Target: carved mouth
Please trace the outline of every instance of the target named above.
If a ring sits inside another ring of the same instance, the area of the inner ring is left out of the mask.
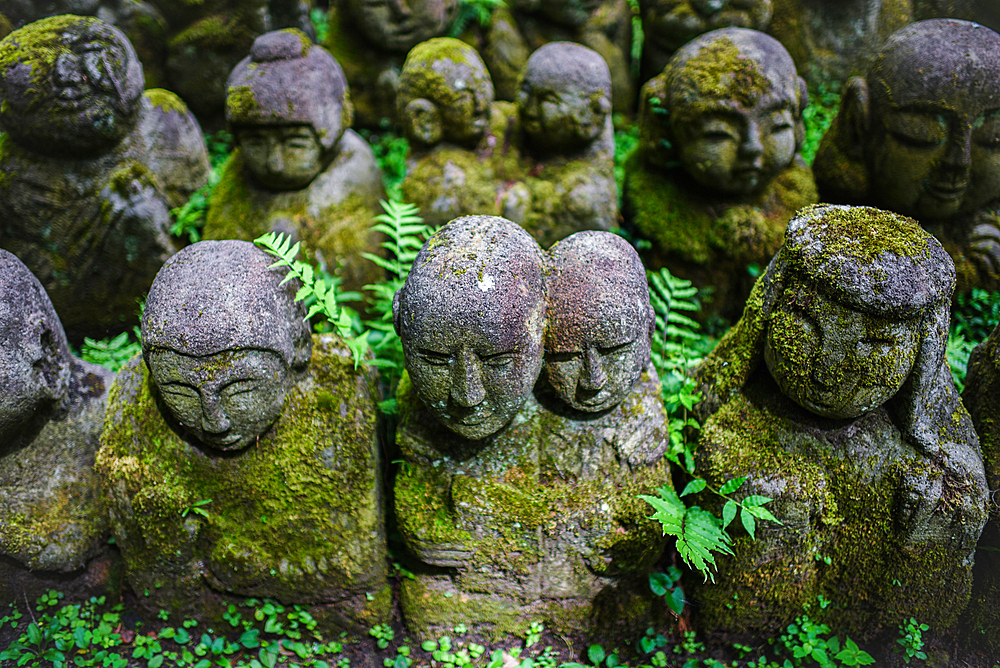
[[[84,97],[89,91],[89,87],[83,86],[70,86],[68,87],[61,87],[56,90],[55,97],[59,100],[65,102],[74,102]]]
[[[930,183],[926,188],[926,192],[934,198],[944,202],[954,202],[962,199],[968,187],[968,183],[963,182],[959,184],[949,183]]]

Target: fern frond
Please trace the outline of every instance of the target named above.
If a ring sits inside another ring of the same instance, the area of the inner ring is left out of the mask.
[[[687,507],[673,489],[659,488],[658,496],[642,495],[638,496],[649,503],[656,512],[650,517],[660,522],[664,534],[676,537],[676,549],[688,565],[700,571],[706,579],[714,581],[713,569],[717,568],[713,553],[732,554],[730,547],[731,539],[723,529],[720,520],[711,513],[697,506]]]

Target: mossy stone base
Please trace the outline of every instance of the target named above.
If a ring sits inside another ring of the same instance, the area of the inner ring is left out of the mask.
[[[651,269],[666,267],[676,276],[692,281],[699,288],[714,288],[714,295],[705,310],[733,320],[739,319],[754,280],[747,270],[748,265],[754,264],[763,269],[781,246],[786,225],[798,209],[819,201],[810,169],[797,156],[791,165],[776,177],[757,195],[745,200],[727,199],[720,194],[707,192],[679,168],[666,171],[653,170],[646,166],[637,150],[626,162],[623,201],[623,215],[639,233],[654,244],[643,256],[644,263]]]
[[[285,604],[313,605],[318,619],[329,624],[323,631],[364,632],[372,623],[389,619],[392,607],[387,591],[384,517],[372,379],[366,371],[355,371],[351,355],[335,336],[316,337],[308,373],[289,390],[285,408],[277,422],[254,444],[234,454],[210,452],[184,439],[163,415],[145,363],[139,357],[123,368],[110,394],[107,419],[97,464],[110,509],[112,528],[125,561],[127,577],[145,611],[152,614],[162,608],[187,617],[218,624],[229,603],[240,605],[246,597],[274,598]],[[200,507],[208,516],[190,510],[196,502],[212,500]]]
[[[736,633],[773,634],[787,625],[821,594],[834,603],[823,619],[857,637],[871,637],[884,630],[894,633],[899,622],[911,616],[940,630],[952,626],[968,602],[972,581],[972,547],[917,531],[911,533],[899,499],[915,490],[907,487],[906,479],[942,480],[947,474],[905,442],[883,407],[849,421],[820,418],[795,405],[781,394],[765,367],[760,368],[745,391],[734,396],[704,423],[699,451],[700,469],[715,487],[737,476],[749,476],[738,495],[760,494],[775,499],[768,507],[784,523],[758,522],[755,541],[744,534],[735,540],[733,557],[720,559],[716,584],[692,584],[690,593],[700,628]],[[718,512],[722,509],[716,498],[705,498],[700,505]],[[952,499],[958,509],[968,501]]]
[[[666,446],[666,426],[658,380],[650,367],[631,395],[617,407],[601,414],[583,414],[564,408],[543,385],[501,433],[479,442],[465,441],[437,423],[422,405],[405,377],[398,394],[401,420],[396,436],[405,462],[395,482],[396,511],[400,532],[409,550],[423,562],[414,580],[402,583],[402,612],[408,628],[420,637],[433,637],[460,622],[489,635],[502,635],[540,620],[553,630],[580,638],[609,637],[625,629],[644,630],[655,616],[646,578],[665,544],[659,524],[649,519],[650,508],[636,496],[670,483],[670,467],[661,456]]]

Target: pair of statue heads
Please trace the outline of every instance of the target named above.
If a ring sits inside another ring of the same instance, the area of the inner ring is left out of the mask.
[[[698,184],[711,191],[718,191],[727,196],[746,197],[761,192],[772,179],[790,165],[804,140],[803,112],[809,100],[805,82],[797,75],[794,63],[780,43],[763,33],[741,28],[725,28],[701,35],[676,52],[663,71],[644,86],[640,110],[640,152],[645,163],[653,168],[668,169],[679,166]]]
[[[475,49],[461,41],[449,38],[437,38],[420,44],[410,51],[401,73],[397,101],[398,116],[408,137],[418,145],[432,146],[441,141],[473,149],[487,130],[494,93],[493,83],[483,61]],[[571,152],[591,144],[604,130],[611,107],[610,95],[611,81],[607,66],[597,53],[581,45],[569,42],[554,42],[539,48],[529,58],[521,75],[517,103],[523,129],[532,146],[554,153]]]
[[[250,54],[235,67],[227,83],[226,118],[241,149],[246,167],[261,186],[274,190],[296,190],[307,187],[335,158],[342,135],[351,126],[353,115],[346,78],[336,60],[299,30],[293,28],[264,34],[255,40]]]
[[[566,404],[579,411],[594,413],[609,410],[625,398],[649,361],[653,319],[643,267],[631,246],[616,236],[601,232],[583,232],[570,236],[544,254],[527,232],[504,218],[471,215],[453,221],[439,230],[423,247],[403,288],[396,295],[393,306],[394,324],[402,340],[406,366],[416,392],[433,415],[448,428],[466,439],[479,440],[498,432],[514,418],[533,389],[544,364],[549,382]]]
[[[169,259],[159,272],[150,290],[142,320],[142,351],[159,396],[176,429],[202,445],[217,450],[230,451],[245,448],[269,428],[281,414],[288,391],[308,365],[313,343],[301,303],[296,303],[290,282],[281,286],[285,271],[271,266],[270,256],[247,241],[203,241],[188,247]]]

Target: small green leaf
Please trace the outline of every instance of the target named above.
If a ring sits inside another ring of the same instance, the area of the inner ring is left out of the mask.
[[[722,528],[725,529],[735,518],[739,507],[737,503],[730,499],[724,504],[722,515]]]
[[[681,497],[702,491],[707,485],[706,481],[700,478],[696,478],[688,483],[680,494],[679,496]]]
[[[588,650],[588,657],[594,666],[598,666],[605,658],[605,652],[602,646],[594,644],[590,646]]]
[[[740,518],[743,525],[750,537],[755,540],[755,521],[753,516],[745,510],[744,512],[740,513]]]
[[[741,476],[727,481],[719,490],[720,494],[727,495],[732,493],[739,489],[746,481],[749,477]]]

